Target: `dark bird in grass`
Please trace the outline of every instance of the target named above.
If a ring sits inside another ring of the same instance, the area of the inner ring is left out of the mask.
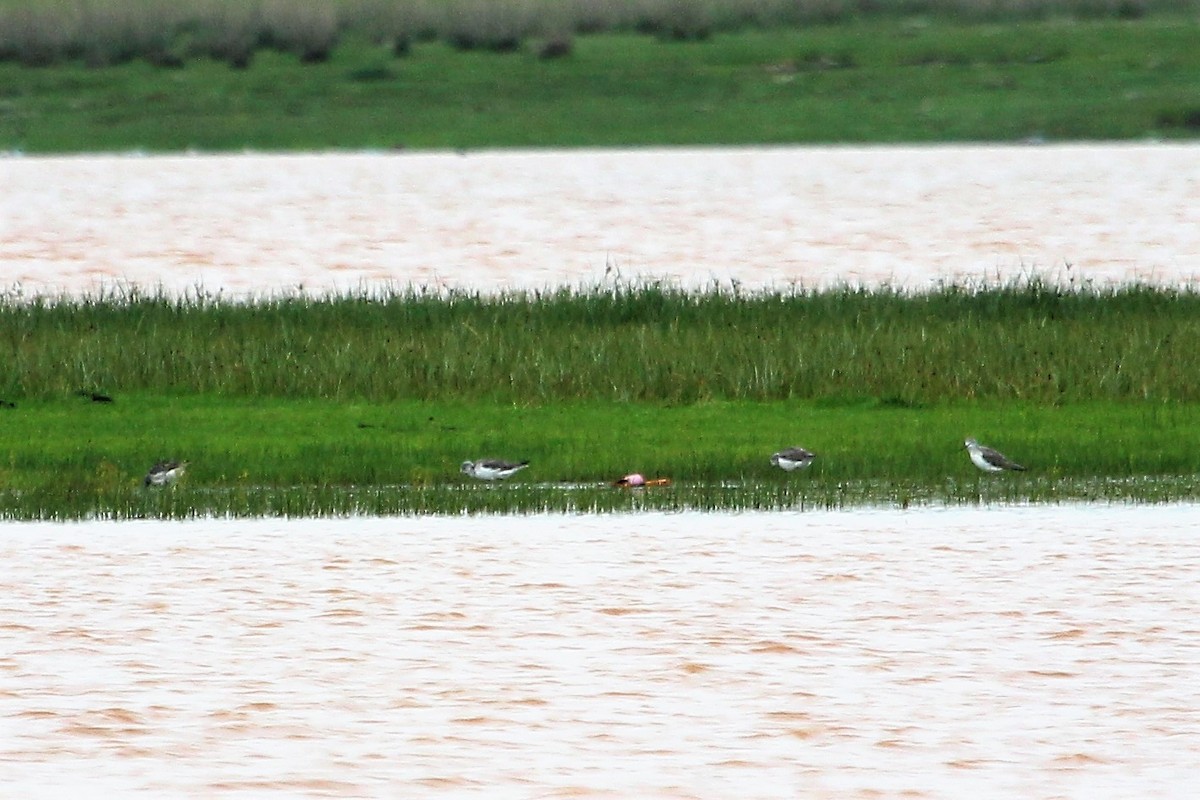
[[[512,462],[498,459],[483,459],[476,461],[464,461],[461,466],[460,471],[465,474],[483,480],[492,481],[506,479],[520,470],[528,466],[529,461]]]
[[[815,454],[802,447],[790,447],[775,453],[770,457],[771,464],[789,472],[806,468],[815,460]]]
[[[84,390],[79,390],[76,394],[82,397],[86,398],[95,403],[112,403],[113,399],[111,396],[101,393]]]
[[[188,464],[186,461],[159,461],[151,467],[144,480],[144,487],[169,485],[184,473]]]
[[[973,437],[965,440],[964,446],[968,451],[972,462],[981,470],[988,472],[1000,472],[1005,470],[1026,471],[1025,467],[1012,461],[1003,454],[993,448],[981,445]]]
[[[13,402],[1,399],[0,400],[0,408],[12,409],[16,409],[16,404]]]

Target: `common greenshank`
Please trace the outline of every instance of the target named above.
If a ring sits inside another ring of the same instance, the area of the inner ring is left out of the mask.
[[[529,461],[512,462],[498,459],[483,459],[476,461],[464,461],[461,466],[461,473],[483,480],[492,481],[506,479],[529,465]]]
[[[1012,461],[1003,454],[993,448],[981,445],[974,438],[967,438],[964,445],[968,451],[972,462],[981,470],[988,472],[1000,472],[1005,470],[1024,471],[1025,467]]]
[[[808,467],[815,458],[815,454],[802,447],[790,447],[773,454],[770,460],[771,464],[789,472]]]
[[[144,486],[164,486],[173,483],[186,469],[188,462],[184,461],[159,461],[151,467],[144,480]]]

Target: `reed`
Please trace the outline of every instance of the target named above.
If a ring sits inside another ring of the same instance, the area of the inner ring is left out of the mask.
[[[697,293],[655,284],[499,294],[405,290],[332,297],[281,296],[235,303],[199,293],[183,298],[130,289],[80,298],[7,298],[0,310],[0,517],[29,518],[279,514],[562,512],[687,508],[832,508],[857,505],[1098,499],[1155,502],[1200,496],[1200,391],[1197,387],[1200,292],[1147,286],[1072,286],[1036,279],[1000,287],[951,286],[916,294],[887,289],[746,292],[728,286]],[[476,486],[457,472],[460,461],[484,455],[529,459],[535,465],[504,486]],[[961,450],[967,435],[994,444],[1031,468],[1028,475],[980,476]],[[187,458],[193,465],[181,486],[157,494],[139,488],[146,468],[163,458]],[[768,465],[770,452],[797,443],[820,454],[806,472],[787,476]],[[607,484],[631,470],[675,480],[670,490],[622,493]]]
[[[1140,286],[1066,288],[1036,279],[1029,283],[982,289],[951,285],[925,294],[851,288],[746,293],[727,287],[698,294],[657,284],[493,295],[402,290],[342,297],[277,297],[246,304],[199,297],[184,299],[135,292],[77,299],[0,301],[0,398],[50,400],[84,389],[108,392],[335,399],[340,401],[451,400],[464,397],[520,405],[588,401],[680,404],[726,400],[802,400],[831,405],[869,401],[909,407],[948,402],[1031,402],[1050,405],[1096,401],[1199,402],[1200,292]]]
[[[882,507],[901,509],[938,505],[1042,503],[1123,503],[1160,504],[1200,500],[1200,487],[1192,475],[1131,481],[1065,480],[1022,481],[1013,483],[949,482],[935,486],[902,480],[868,484],[816,485],[749,484],[742,486],[696,484],[636,492],[600,487],[508,486],[500,487],[371,487],[364,489],[327,486],[214,490],[177,488],[154,494],[129,490],[113,492],[18,492],[0,489],[0,521],[44,521],[281,517],[285,518],[402,515],[434,515],[630,513],[645,511],[802,511]]]

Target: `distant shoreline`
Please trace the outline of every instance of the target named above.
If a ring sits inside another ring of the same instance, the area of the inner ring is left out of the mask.
[[[125,58],[93,66],[69,49],[41,67],[0,59],[0,85],[8,87],[0,114],[0,150],[31,153],[385,150],[821,144],[840,143],[1043,142],[1086,140],[1194,140],[1200,136],[1200,60],[1194,15],[1162,11],[1133,20],[1105,18],[959,22],[939,15],[905,18],[884,15],[788,27],[731,26],[699,40],[680,41],[624,31],[576,36],[562,58],[541,59],[533,46],[503,52],[484,47],[463,51],[442,41],[416,40],[400,57],[377,41],[354,34],[340,35],[325,58],[309,63],[285,48],[260,50],[244,69],[204,56],[189,57],[168,68]]]

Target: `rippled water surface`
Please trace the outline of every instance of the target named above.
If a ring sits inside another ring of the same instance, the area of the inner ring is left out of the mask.
[[[1200,507],[1094,506],[805,513],[225,521],[0,525],[0,797],[616,797],[1193,798],[1200,769]],[[0,290],[23,296],[127,283],[240,295],[414,284],[489,289],[656,277],[695,286],[734,279],[746,286],[855,282],[923,287],[944,279],[1003,279],[1038,268],[1070,280],[1194,282],[1200,273],[1200,145],[1066,145],[1041,147],[838,148],[150,157],[0,158]]]
[[[225,521],[0,525],[0,796],[25,798],[141,795],[157,797],[737,797],[1081,798],[1192,797],[1200,779],[1200,507],[1063,507],[809,513]]]
[[[305,290],[351,290],[392,284],[486,289],[592,284],[611,278],[662,278],[691,287],[735,280],[747,287],[855,283],[923,288],[942,280],[1001,280],[1037,271],[1065,280],[1195,282],[1200,273],[1200,144],[695,149],[235,156],[0,158],[0,292],[80,292],[116,282],[243,295]]]

